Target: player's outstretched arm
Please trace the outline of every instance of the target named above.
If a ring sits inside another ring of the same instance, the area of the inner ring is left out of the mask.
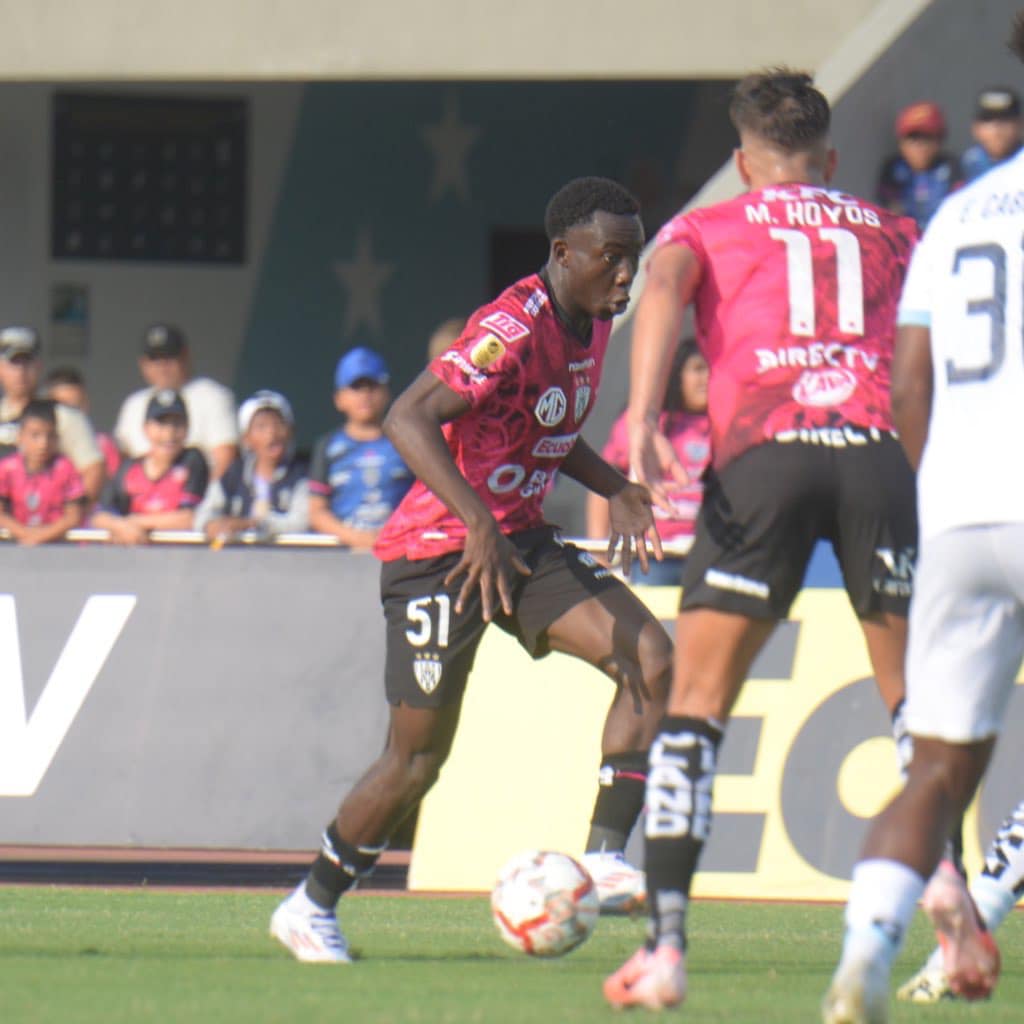
[[[892,369],[891,398],[893,419],[903,447],[914,470],[918,470],[927,438],[933,395],[933,370],[931,352],[931,333],[928,327],[916,325],[901,325],[898,329]]]
[[[684,312],[694,295],[700,274],[700,264],[693,251],[684,245],[666,245],[656,251],[651,260],[646,283],[637,310],[632,339],[629,413],[631,473],[634,479],[650,488],[654,501],[669,512],[671,507],[663,482],[666,478],[684,484],[688,482],[687,475],[670,443],[661,433],[658,426],[666,389],[670,364],[681,337]]]
[[[455,605],[459,613],[474,587],[480,587],[483,619],[489,622],[495,612],[495,593],[505,613],[512,614],[512,581],[515,573],[529,574],[529,570],[512,544],[501,534],[496,521],[485,503],[457,469],[440,426],[467,412],[469,404],[427,369],[394,402],[384,422],[384,431],[411,470],[467,526],[467,538],[461,559],[446,579],[446,584],[466,576]]]
[[[592,448],[583,438],[579,437],[560,466],[561,472],[575,480],[591,491],[608,499],[609,525],[608,560],[612,560],[621,542],[622,571],[629,574],[635,552],[644,573],[648,571],[648,541],[660,561],[662,557],[661,543],[654,522],[651,495],[646,487],[631,483]]]

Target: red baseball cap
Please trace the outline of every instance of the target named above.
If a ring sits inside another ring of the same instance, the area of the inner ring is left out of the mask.
[[[906,107],[899,114],[895,123],[895,131],[898,138],[903,138],[912,135],[920,135],[944,138],[946,134],[946,123],[942,110],[937,104],[930,102],[919,102]]]

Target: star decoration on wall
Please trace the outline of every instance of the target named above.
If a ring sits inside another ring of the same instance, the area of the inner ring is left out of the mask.
[[[381,332],[381,289],[395,271],[395,264],[378,260],[374,258],[370,231],[362,230],[357,238],[355,258],[349,261],[334,261],[334,271],[346,292],[346,302],[344,328],[345,336],[351,336],[362,323],[375,333]]]
[[[479,128],[463,123],[460,119],[457,95],[452,91],[446,98],[443,115],[438,123],[426,125],[420,128],[420,134],[431,151],[434,159],[434,175],[430,190],[430,199],[436,202],[450,190],[466,203],[469,199],[469,182],[466,164],[469,152],[480,133]]]

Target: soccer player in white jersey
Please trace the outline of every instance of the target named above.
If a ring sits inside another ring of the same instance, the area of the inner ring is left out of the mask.
[[[905,786],[873,824],[853,876],[842,956],[823,1007],[825,1024],[878,1024],[888,1019],[890,967],[956,817],[967,807],[987,766],[1024,653],[1024,473],[1006,456],[1006,440],[1018,436],[1024,377],[1024,153],[1018,155],[944,201],[915,252],[902,297],[892,381],[893,414],[905,451],[918,473],[920,548],[910,615],[906,717],[915,747]],[[933,883],[924,905],[937,929],[950,989],[967,999],[990,994],[1000,969],[998,949],[960,885],[949,885],[947,896]],[[1024,12],[1017,17],[1010,47],[1024,60]]]

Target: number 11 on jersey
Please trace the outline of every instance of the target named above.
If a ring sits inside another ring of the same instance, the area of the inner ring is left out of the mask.
[[[786,251],[790,326],[790,334],[800,337],[815,337],[816,331],[814,265],[811,240],[805,232],[795,229],[773,228],[769,232],[770,237],[783,243]],[[862,268],[860,244],[855,233],[843,228],[821,228],[816,232],[821,241],[831,243],[835,250],[838,328],[842,333],[860,335],[864,334],[864,310]]]

